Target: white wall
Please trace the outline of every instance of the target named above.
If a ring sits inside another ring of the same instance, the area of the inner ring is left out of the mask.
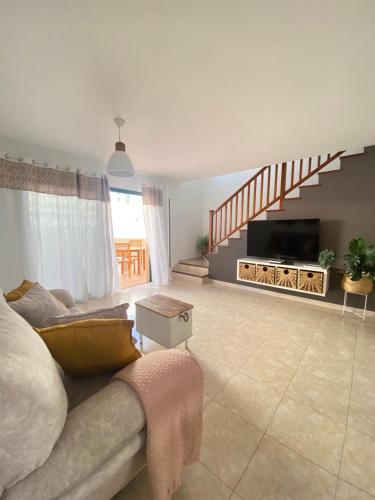
[[[101,174],[105,172],[105,166],[93,157],[84,156],[44,147],[39,145],[19,141],[4,137],[0,137],[0,151],[8,154],[13,157],[20,155],[27,161],[34,160],[38,162],[47,162],[52,165],[56,164],[62,167],[69,167],[74,170],[79,169],[85,172]]]
[[[209,211],[211,209],[215,209],[229,197],[234,192],[251,177],[255,174],[257,169],[249,170],[238,172],[237,173],[207,178],[203,180],[203,198],[202,227],[204,235],[208,233]]]
[[[195,246],[197,237],[203,234],[202,216],[203,208],[203,183],[200,179],[196,181],[180,182],[169,181],[170,213],[171,258],[172,267],[179,260],[196,256]]]

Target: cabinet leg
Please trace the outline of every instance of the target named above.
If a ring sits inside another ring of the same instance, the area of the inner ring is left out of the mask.
[[[185,340],[185,349],[189,350],[187,349],[189,349],[188,340]]]
[[[143,336],[140,332],[139,334],[140,345],[140,349],[143,353]]]

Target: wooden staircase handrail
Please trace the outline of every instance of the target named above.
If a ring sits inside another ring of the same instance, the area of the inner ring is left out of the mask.
[[[265,171],[270,166],[264,166],[255,174],[238,189],[232,194],[220,205],[215,209],[211,211],[214,213],[218,212],[220,209],[232,199],[249,185],[254,179],[260,175],[261,175],[262,171]]]
[[[281,210],[286,196],[343,154],[346,151],[339,151],[332,155],[328,153],[327,158],[324,162],[321,156],[316,157],[316,165],[313,167],[313,157],[308,158],[307,171],[304,175],[304,160],[292,161],[289,170],[287,161],[280,163],[263,167],[259,170],[247,181],[214,210],[209,210],[209,252],[240,229],[251,220],[258,216],[279,201]],[[271,187],[271,178],[274,182]]]

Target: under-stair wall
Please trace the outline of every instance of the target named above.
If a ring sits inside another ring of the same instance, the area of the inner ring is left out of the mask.
[[[321,249],[330,248],[336,251],[338,258],[337,266],[342,268],[343,257],[347,250],[349,239],[362,236],[370,243],[375,244],[375,146],[366,147],[363,154],[341,158],[341,171],[319,174],[319,186],[300,187],[299,198],[290,200],[285,199],[282,211],[272,211],[267,213],[267,219],[321,218]],[[215,280],[233,283],[239,283],[236,279],[236,267],[237,259],[245,257],[247,253],[247,230],[241,231],[238,239],[230,238],[227,246],[220,246],[217,254],[209,255],[210,267],[210,277]],[[342,276],[341,272],[332,270],[329,290],[326,297],[315,297],[311,299],[341,304],[343,301],[343,292],[340,285]],[[350,305],[357,307],[363,307],[363,297],[350,296]],[[375,291],[368,299],[368,308],[375,311]],[[284,291],[280,292],[276,289],[271,290],[280,293],[288,293],[306,298],[307,295]],[[264,288],[258,285],[242,283],[240,285]]]

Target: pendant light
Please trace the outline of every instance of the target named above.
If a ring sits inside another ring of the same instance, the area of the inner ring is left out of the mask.
[[[118,127],[119,135],[119,140],[115,144],[115,150],[112,154],[108,162],[107,169],[109,175],[120,177],[134,177],[135,175],[134,168],[131,161],[126,152],[125,145],[121,140],[121,136],[120,129],[125,124],[125,120],[121,118],[115,118],[114,121],[115,125]]]

